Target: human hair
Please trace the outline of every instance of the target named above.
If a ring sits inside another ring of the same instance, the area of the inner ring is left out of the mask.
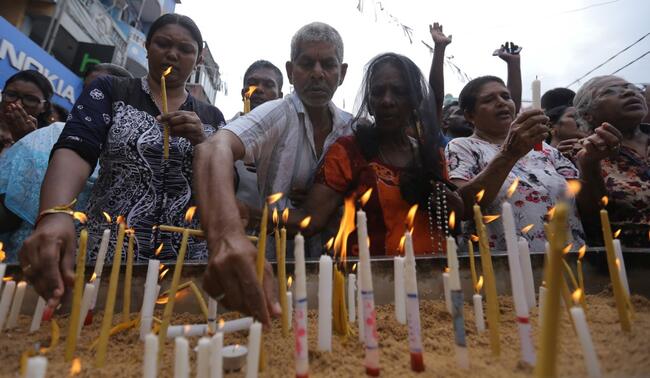
[[[505,84],[501,78],[495,76],[487,75],[473,79],[464,86],[459,95],[459,106],[462,112],[467,112],[472,113],[475,109],[478,94],[484,85],[490,82],[496,82],[501,84],[505,86]]]
[[[35,70],[24,70],[18,72],[7,79],[5,83],[5,88],[15,81],[23,81],[32,83],[37,86],[42,93],[46,103],[44,103],[43,111],[36,116],[38,123],[38,127],[42,127],[49,124],[48,119],[51,113],[50,104],[54,91],[51,82],[42,74]]]
[[[67,118],[69,113],[66,109],[59,105],[52,102],[51,107],[51,118],[55,113],[57,118],[57,119],[64,122]]]
[[[245,72],[243,80],[244,87],[245,88],[248,77],[254,72],[261,69],[269,69],[275,73],[277,82],[278,86],[278,89],[281,90],[283,85],[283,75],[279,68],[270,62],[266,60],[257,60],[249,66]]]
[[[100,71],[108,73],[110,75],[118,77],[126,77],[131,78],[133,77],[131,73],[122,67],[115,64],[109,63],[101,63],[92,65],[88,68],[84,74],[84,79],[94,72]]]
[[[541,107],[544,109],[550,109],[555,108],[559,106],[571,106],[574,98],[576,94],[573,90],[566,88],[562,87],[558,87],[550,90],[544,93],[541,98]]]
[[[573,105],[576,110],[576,119],[580,128],[584,131],[590,131],[595,127],[586,120],[586,116],[593,107],[594,107],[599,89],[603,88],[612,81],[625,80],[617,76],[611,75],[603,75],[594,77],[581,86],[577,92],[573,100]]]
[[[199,28],[193,20],[187,16],[174,13],[167,13],[157,18],[151,25],[147,34],[145,45],[147,49],[151,42],[153,36],[157,30],[169,24],[175,24],[183,27],[189,31],[193,39],[197,42],[198,48],[198,56],[201,56],[203,48],[203,42],[202,35]]]
[[[373,58],[366,66],[363,80],[358,99],[360,103],[358,111],[353,121],[355,135],[363,155],[367,161],[377,156],[379,152],[379,138],[377,128],[372,115],[373,111],[370,107],[370,100],[373,82],[378,69],[384,65],[389,64],[399,70],[406,84],[409,104],[412,112],[409,122],[405,127],[414,131],[418,146],[416,157],[412,165],[404,170],[400,176],[400,189],[403,199],[412,204],[417,203],[426,206],[428,199],[434,188],[432,181],[448,182],[444,176],[445,164],[441,149],[442,134],[437,121],[434,95],[420,70],[414,62],[405,56],[394,53],[384,53]]]
[[[297,59],[301,52],[300,49],[303,42],[326,42],[332,44],[335,48],[336,56],[340,64],[343,62],[344,50],[342,38],[336,29],[329,25],[321,22],[313,22],[302,27],[293,35],[291,42],[291,51],[290,55],[292,62]]]
[[[571,106],[561,105],[551,109],[545,110],[545,114],[549,119],[549,125],[553,128],[560,120],[565,113]],[[546,142],[550,144],[552,136],[550,132],[547,138]]]

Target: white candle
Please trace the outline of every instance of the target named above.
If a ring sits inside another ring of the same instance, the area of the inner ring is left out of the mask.
[[[223,346],[223,333],[216,333],[212,338],[210,342],[210,357],[209,362],[210,378],[222,378],[223,374],[223,356],[222,352]]]
[[[318,299],[318,350],[323,351],[331,351],[332,321],[332,258],[327,255],[321,255],[319,263],[319,276]]]
[[[520,264],[519,249],[512,207],[509,202],[502,203],[502,216],[504,232],[506,243],[511,282],[512,293],[518,326],[522,356],[522,360],[530,365],[534,366],[535,362],[535,351],[532,339],[532,329],[529,320],[529,313],[524,290],[524,284],[522,276],[522,270]]]
[[[447,272],[443,272],[442,276],[443,282],[443,287],[445,303],[447,311],[451,314],[452,310],[451,296],[449,284],[449,273]]]
[[[101,284],[101,279],[97,276],[94,281],[91,281],[95,288],[94,295],[92,299],[90,308],[89,313],[91,317],[89,321],[92,322],[92,314],[94,309],[95,309],[98,296],[98,294]],[[86,321],[85,318],[84,321]]]
[[[526,301],[528,308],[532,309],[536,306],[535,289],[533,273],[528,242],[526,239],[520,236],[518,240],[519,259],[524,286]]]
[[[217,313],[218,305],[217,301],[213,298],[209,296],[208,297],[208,319],[207,317],[209,331],[213,333],[217,331]]]
[[[5,285],[2,293],[2,297],[0,300],[0,330],[1,332],[4,328],[5,321],[10,308],[10,306],[16,286],[15,281],[8,281]]]
[[[409,348],[411,356],[411,367],[413,371],[419,372],[424,371],[423,350],[421,335],[420,313],[416,272],[416,267],[411,232],[405,231],[405,257],[403,261],[404,266],[402,270],[404,275],[404,288],[400,289],[401,291],[406,290],[406,313],[409,335]]]
[[[102,274],[106,253],[109,245],[111,230],[106,228],[103,232],[102,238],[100,244],[100,246],[95,264],[94,273],[96,276],[96,278],[100,278]]]
[[[169,326],[167,332],[167,338],[175,338],[179,336],[191,337],[208,335],[208,328],[207,324],[187,324],[185,325],[179,325]],[[226,334],[229,333],[241,331],[249,329],[253,322],[253,317],[245,317],[224,322],[223,325],[217,328],[218,332]]]
[[[348,319],[349,323],[354,323],[356,319],[356,275],[352,273],[348,275],[348,288],[347,292],[348,314]]]
[[[448,287],[450,291],[451,311],[453,323],[455,344],[457,360],[458,365],[462,369],[469,369],[469,360],[465,334],[463,310],[464,301],[460,283],[459,270],[459,265],[457,255],[457,246],[454,238],[450,236],[446,239],[447,255],[449,270]]]
[[[196,378],[209,378],[210,372],[210,347],[211,343],[210,338],[206,337],[201,337],[198,342]]]
[[[405,296],[404,275],[404,257],[398,256],[394,256],[394,290],[395,312],[396,320],[401,324],[406,324],[406,300]]]
[[[247,357],[246,366],[246,378],[253,378],[258,376],[260,354],[261,350],[261,339],[262,325],[258,322],[254,322],[251,326],[249,331],[248,350],[249,352]]]
[[[365,366],[367,375],[375,376],[379,375],[379,347],[376,328],[376,316],[374,302],[374,297],[371,268],[366,215],[362,209],[357,212],[357,231],[360,261],[360,265],[362,301],[360,305],[364,307],[363,312],[364,317],[359,319],[359,322],[365,322],[364,326],[365,342]]]
[[[628,297],[630,296],[630,292],[624,260],[622,250],[621,243],[619,239],[614,239],[614,249],[616,258],[618,262],[619,273],[622,284],[626,292]]]
[[[537,79],[537,77],[533,80],[531,84],[532,98],[532,108],[537,109],[541,109],[541,81]]]
[[[222,349],[223,364],[223,368],[226,372],[235,371],[239,371],[242,367],[245,362],[248,350],[245,346],[239,345],[228,345]]]
[[[158,343],[158,339],[156,335],[152,333],[150,333],[145,336],[144,342],[145,346],[144,348],[143,377],[146,378],[157,378],[157,369]]]
[[[291,291],[287,291],[286,295],[287,301],[287,313],[288,329],[291,330],[292,328],[293,306],[293,294]]]
[[[543,285],[539,287],[538,310],[538,324],[540,328],[543,323],[543,309],[546,297],[546,289]]]
[[[43,314],[46,303],[46,302],[43,298],[39,296],[35,309],[30,328],[29,332],[32,333],[40,329],[41,321],[42,323]]]
[[[586,366],[589,377],[600,377],[601,373],[599,363],[590,334],[583,309],[579,306],[575,305],[570,310],[571,314],[580,343],[582,348]]]
[[[175,352],[174,369],[174,378],[189,378],[189,347],[188,340],[184,337],[180,336],[175,339],[175,347],[174,354]]]
[[[473,294],[473,302],[475,319],[475,323],[478,333],[481,333],[485,331],[485,324],[483,308],[482,299],[482,294]]]
[[[357,313],[358,335],[360,343],[365,343],[365,332],[363,311],[363,307],[361,287],[361,274],[362,276],[361,267],[361,263],[359,260],[358,265],[358,272],[357,295]]]
[[[307,307],[306,277],[304,249],[304,238],[299,232],[294,239],[295,274],[296,282],[295,288],[296,300],[294,312],[295,358],[295,369],[297,377],[307,377],[309,368],[308,347],[308,330]]]
[[[143,301],[141,307],[140,338],[143,339],[151,330],[153,318],[153,313],[157,296],[158,280],[158,276],[160,265],[160,261],[155,259],[149,259],[147,273],[145,281]]]
[[[17,285],[13,299],[13,301],[7,322],[7,329],[11,329],[16,327],[18,318],[22,305],[27,285],[26,281],[20,281]]]
[[[6,264],[2,263],[0,263],[0,289],[2,288],[4,275],[5,275],[6,268]]]
[[[46,374],[48,361],[46,357],[42,356],[35,356],[37,357],[32,357],[27,360],[27,365],[26,369],[25,378],[44,378]]]
[[[84,289],[80,310],[80,314],[78,326],[77,337],[80,335],[82,327],[84,324],[84,319],[86,318],[87,314],[90,309],[92,299],[95,297],[95,287],[93,283],[86,283]]]

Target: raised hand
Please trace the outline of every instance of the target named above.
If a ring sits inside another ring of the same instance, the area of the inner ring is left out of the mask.
[[[432,39],[435,45],[439,45],[446,46],[452,42],[452,35],[446,36],[443,31],[443,26],[436,22],[432,25],[429,25]]]
[[[512,42],[504,42],[499,49],[495,50],[494,54],[503,60],[508,63],[519,61],[520,57],[519,52],[521,51],[521,47],[517,45]]]

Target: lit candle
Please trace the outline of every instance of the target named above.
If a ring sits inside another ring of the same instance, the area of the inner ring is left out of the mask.
[[[575,305],[571,307],[570,311],[578,338],[581,345],[589,377],[601,377],[601,372],[599,363],[590,334],[587,323],[584,311],[579,305],[582,294],[580,289],[578,289],[573,293],[573,298]]]
[[[189,345],[188,340],[184,337],[180,336],[175,339],[175,347],[174,351],[175,355],[174,364],[174,378],[189,378]]]
[[[12,280],[7,282],[4,286],[2,294],[2,298],[0,300],[0,331],[4,330],[4,325],[8,314],[16,286],[16,282]]]
[[[250,99],[252,95],[255,91],[257,87],[255,86],[249,86],[245,94],[244,95],[244,106],[243,113],[246,114],[250,112],[251,110],[251,104]]]
[[[405,252],[404,267],[403,271],[405,276],[404,281],[406,293],[406,311],[409,335],[409,343],[411,367],[412,371],[421,372],[425,370],[423,358],[423,349],[421,337],[420,313],[416,272],[416,267],[411,233],[407,230],[405,233]]]
[[[2,287],[2,285],[4,281],[3,279],[5,274],[6,268],[6,264],[2,263],[0,263],[0,290]],[[2,242],[0,242],[0,252],[1,250],[4,254],[4,251],[2,251]]]
[[[331,257],[328,255],[321,255],[319,263],[319,275],[318,298],[318,350],[323,351],[331,351],[332,316],[332,271],[333,263]]]
[[[218,304],[216,300],[212,297],[208,297],[208,315],[207,324],[209,333],[214,334],[217,330],[217,314]]]
[[[535,364],[535,352],[532,340],[532,331],[529,319],[528,305],[526,300],[524,283],[522,275],[522,269],[520,265],[520,251],[516,233],[514,218],[511,205],[508,201],[502,203],[502,218],[507,251],[511,282],[511,286],[518,327],[519,331],[522,360],[526,363],[532,366]]]
[[[7,329],[11,329],[16,327],[18,318],[22,305],[27,285],[26,281],[20,281],[17,285],[13,299],[10,312],[7,321]]]
[[[157,378],[157,367],[158,345],[158,341],[156,335],[152,333],[148,333],[144,339],[144,347],[143,378]]]
[[[79,321],[77,327],[77,338],[79,338],[82,327],[85,324],[82,320],[86,318],[88,312],[89,312],[91,301],[95,294],[95,287],[93,283],[86,283],[84,289],[82,298],[82,302],[81,304]]]
[[[600,212],[601,225],[605,243],[605,247],[610,277],[612,284],[613,290],[622,330],[628,333],[631,329],[631,324],[628,312],[626,306],[626,302],[624,290],[617,266],[616,265],[616,255],[609,218],[607,210],[603,209]]]
[[[394,290],[395,312],[396,320],[401,324],[406,324],[406,304],[404,280],[404,257],[399,256],[395,256],[393,260],[394,260]]]
[[[218,332],[212,338],[210,342],[210,357],[209,364],[210,374],[210,378],[222,378],[223,374],[223,356],[222,352],[223,348],[223,333]]]
[[[293,294],[291,291],[287,291],[286,295],[287,307],[287,321],[289,330],[293,329],[292,328],[293,308]]]
[[[44,378],[46,375],[48,361],[46,357],[42,356],[35,356],[37,357],[32,357],[27,360],[27,366],[25,376],[25,378]]]
[[[260,223],[260,232],[257,246],[258,252],[256,262],[256,270],[258,282],[261,284],[263,281],[265,261],[266,244],[267,236],[268,212],[268,198],[264,204],[262,215]]]
[[[280,231],[280,236],[278,239],[278,229],[276,224],[275,232],[276,236],[276,247],[278,270],[279,295],[281,308],[282,336],[287,337],[290,326],[288,304],[287,300],[286,271],[286,228],[284,225]],[[289,216],[288,209],[285,209],[282,214],[283,222],[286,225]],[[277,212],[274,209],[274,220],[277,216]]]
[[[35,332],[40,329],[41,321],[42,323],[43,313],[45,308],[46,302],[43,298],[39,296],[35,309],[30,328],[29,333],[31,333]]]
[[[449,281],[448,286],[450,290],[450,294],[452,305],[452,314],[457,361],[458,364],[461,369],[469,369],[469,361],[465,335],[463,311],[463,305],[464,301],[459,276],[459,265],[457,255],[457,246],[454,238],[450,236],[446,239],[447,247],[447,256],[449,268]],[[453,224],[451,228],[453,229]]]
[[[122,321],[127,323],[129,320],[131,300],[131,284],[132,280],[133,258],[134,246],[135,230],[131,229],[128,232],[129,237],[126,260],[126,264],[124,281]]]
[[[356,275],[352,273],[348,275],[348,288],[347,292],[348,310],[348,320],[351,324],[356,321],[356,303],[355,299],[356,291]]]
[[[91,305],[87,315],[84,320],[84,324],[88,325],[92,324],[93,316],[93,312],[95,308],[100,286],[101,282],[101,276],[102,276],[105,259],[109,244],[111,232],[110,229],[105,229],[103,233],[94,269],[94,275],[93,273],[94,280],[90,279],[95,287],[94,295],[91,301]]]
[[[363,306],[361,285],[362,278],[361,263],[359,260],[358,265],[358,271],[357,276],[358,274],[357,293],[357,314],[358,322],[357,320],[358,328],[358,332],[359,342],[365,343],[365,319],[363,315]]]
[[[295,288],[296,300],[294,314],[295,356],[295,369],[297,378],[304,378],[308,377],[309,366],[308,347],[308,329],[307,306],[306,275],[304,249],[304,239],[300,232],[294,238],[295,272],[296,284]]]
[[[518,242],[519,258],[521,269],[527,306],[530,310],[537,306],[535,295],[535,289],[533,273],[528,242],[525,238],[519,236]]]
[[[360,263],[362,302],[360,305],[364,307],[363,312],[364,317],[359,319],[359,322],[364,322],[365,344],[365,362],[366,374],[372,376],[378,376],[380,371],[379,366],[379,348],[378,337],[376,327],[376,313],[374,303],[374,296],[370,261],[369,242],[367,227],[366,213],[361,209],[357,211],[357,229]]]
[[[468,248],[470,264],[470,268],[472,280],[473,287],[477,287],[478,282],[478,278],[476,270],[474,252],[473,240],[470,238],[468,241]]]
[[[162,74],[160,83],[161,87],[161,101],[162,111],[163,115],[168,113],[168,107],[166,85],[166,76],[171,73],[172,68],[170,65]],[[169,126],[165,123],[163,131],[163,155],[166,161],[169,157]]]
[[[248,349],[244,346],[238,345],[230,345],[223,348],[222,352],[223,360],[223,369],[227,372],[235,371],[239,371],[246,362],[246,358],[248,353]]]
[[[451,314],[452,309],[451,296],[449,284],[449,269],[450,268],[446,267],[442,274],[443,288],[445,303],[447,311]]]
[[[537,109],[541,109],[541,81],[536,77],[533,81],[531,85],[532,93],[532,108]],[[535,151],[542,151],[542,142],[536,143],[534,147]]]
[[[151,332],[155,303],[157,295],[158,273],[160,269],[160,261],[155,259],[149,259],[147,273],[145,281],[143,301],[141,309],[140,332],[140,338],[142,339]]]
[[[262,325],[258,322],[254,322],[251,326],[249,331],[249,335],[248,348],[249,351],[246,362],[246,378],[253,378],[258,376],[259,365],[260,359],[261,349]]]
[[[629,298],[630,292],[629,285],[627,277],[626,269],[623,255],[622,250],[620,239],[614,239],[613,244],[614,242],[614,248],[616,256],[616,260],[618,261],[617,265],[620,275],[622,284],[625,292]]]
[[[72,361],[75,351],[76,351],[77,339],[79,332],[81,320],[81,306],[85,277],[84,279],[86,256],[88,233],[86,229],[82,229],[80,233],[79,246],[76,261],[75,283],[74,283],[72,307],[65,349],[65,361],[68,362]],[[89,296],[87,300],[91,300]]]
[[[119,227],[110,278],[108,292],[106,299],[106,304],[104,308],[104,315],[102,322],[98,345],[97,348],[95,365],[99,368],[104,367],[105,363],[109,337],[112,324],[112,320],[115,304],[118,284],[123,245],[125,230],[125,224],[121,223]]]
[[[538,314],[538,325],[540,328],[543,323],[543,312],[544,304],[546,300],[546,289],[544,281],[539,288]]]
[[[475,288],[476,292],[473,296],[474,313],[475,317],[475,323],[478,333],[481,333],[485,331],[485,325],[483,308],[482,299],[482,295],[480,294],[480,290],[483,284],[483,277],[481,276]]]
[[[586,310],[586,302],[584,297],[585,289],[583,272],[582,263],[582,259],[583,259],[586,252],[586,246],[584,245],[579,249],[579,253],[577,261],[577,269],[579,288],[580,288],[582,293],[583,293],[581,300],[582,305],[584,310]]]
[[[206,337],[201,337],[198,342],[197,361],[197,365],[196,378],[209,378],[210,372],[210,347],[211,343],[210,338]]]

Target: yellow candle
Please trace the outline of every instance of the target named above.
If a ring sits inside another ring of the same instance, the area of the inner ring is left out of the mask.
[[[98,369],[104,367],[106,359],[106,355],[112,320],[116,298],[119,276],[125,229],[124,223],[120,223],[113,260],[108,291],[106,301],[97,350],[95,365]]]
[[[164,225],[159,226],[160,231],[171,232],[183,233],[186,229],[181,227],[176,226]],[[197,229],[187,229],[190,236],[195,237],[204,238],[205,234],[203,230]],[[247,236],[248,239],[253,242],[257,242],[259,237],[248,235]]]
[[[79,248],[76,259],[76,266],[74,292],[70,319],[68,331],[68,335],[66,339],[65,354],[65,361],[70,362],[73,358],[76,349],[77,339],[80,317],[80,312],[82,293],[84,286],[84,278],[87,243],[88,233],[86,229],[80,231]]]
[[[178,254],[172,278],[171,288],[169,289],[168,300],[164,309],[162,321],[159,332],[159,360],[164,349],[164,345],[167,335],[167,330],[169,326],[177,292],[181,276],[184,259],[186,253],[188,241],[190,233],[190,229],[184,229],[182,236],[181,245]]]
[[[256,264],[256,270],[258,282],[261,284],[263,283],[264,270],[265,260],[265,255],[267,235],[268,213],[268,205],[265,200],[261,219],[260,232],[257,246],[258,248],[258,252]]]
[[[600,212],[600,216],[605,245],[609,272],[613,290],[622,330],[626,332],[631,331],[631,324],[628,312],[626,308],[626,300],[624,291],[617,266],[612,233],[607,210],[603,209]]]
[[[279,291],[279,297],[282,310],[281,318],[282,322],[282,333],[283,337],[287,337],[289,328],[288,319],[288,306],[286,294],[287,289],[286,274],[286,228],[283,226],[280,232],[279,250],[277,258],[278,260],[278,269]]]
[[[132,228],[129,232],[129,239],[127,251],[124,284],[123,307],[122,321],[127,322],[129,321],[131,294],[132,271],[133,267],[133,256],[134,242],[135,232]]]
[[[566,231],[568,228],[567,217],[568,209],[566,203],[558,203],[550,228],[552,232],[552,236],[549,240],[549,251],[547,258],[544,275],[546,286],[545,303],[544,301],[539,359],[535,368],[535,373],[536,377],[549,377],[556,376],[556,364],[559,326],[559,311],[560,299],[562,287],[565,283],[562,274],[562,251],[566,243],[567,235]]]
[[[479,248],[481,259],[482,268],[485,284],[485,292],[487,304],[487,316],[490,335],[490,344],[493,356],[500,356],[499,322],[498,303],[496,285],[486,229],[482,219],[483,219],[479,205],[475,204],[473,208],[476,227],[479,238]]]
[[[244,101],[244,106],[243,113],[245,114],[251,111],[250,99],[249,98],[245,98]]]
[[[336,264],[334,268],[333,293],[333,328],[338,334],[344,337],[348,336],[350,332],[348,321],[348,311],[345,299],[345,277],[342,271],[338,269]]]
[[[166,88],[166,77],[171,71],[172,67],[170,65],[163,73],[161,77],[161,83],[160,81],[161,89],[161,96],[162,114],[168,114],[168,108]],[[169,158],[169,128],[167,124],[165,124],[163,129],[164,135],[163,134],[164,140],[163,139],[164,146],[164,158],[165,160]]]
[[[468,241],[469,257],[470,263],[471,277],[472,275],[473,288],[474,286],[476,292],[478,293],[477,287],[478,281],[476,269],[475,264],[474,251],[473,242],[470,238]]]

